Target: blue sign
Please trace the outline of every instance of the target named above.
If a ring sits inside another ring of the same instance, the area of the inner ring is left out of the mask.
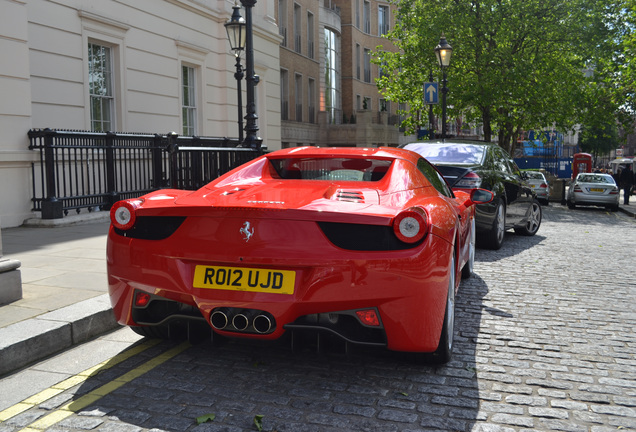
[[[425,104],[438,104],[438,83],[434,82],[425,82],[424,85],[424,98]]]

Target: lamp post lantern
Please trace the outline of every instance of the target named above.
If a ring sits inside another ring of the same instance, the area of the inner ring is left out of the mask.
[[[262,139],[257,136],[258,128],[257,121],[258,117],[256,113],[255,98],[255,86],[259,83],[259,78],[254,71],[254,56],[252,8],[256,4],[256,0],[240,0],[245,9],[246,31],[246,56],[247,104],[246,125],[245,129],[247,133],[242,146],[261,150]]]
[[[230,21],[226,22],[225,26],[231,48],[234,52],[236,60],[236,71],[234,76],[237,81],[237,85],[238,97],[237,102],[238,108],[239,144],[243,144],[243,121],[242,98],[242,88],[241,83],[244,77],[243,68],[242,69],[240,54],[245,49],[246,39],[246,22],[240,14],[240,7],[236,2],[233,8],[233,13]]]
[[[442,96],[442,139],[446,139],[446,96],[448,92],[446,70],[450,63],[452,52],[452,46],[447,42],[443,32],[442,34],[439,43],[434,50],[440,67],[443,73],[442,90],[441,88]]]

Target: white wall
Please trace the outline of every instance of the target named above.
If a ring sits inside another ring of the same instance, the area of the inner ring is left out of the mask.
[[[17,226],[34,214],[30,212],[32,197],[30,163],[38,155],[28,149],[27,131],[31,128],[90,130],[87,46],[89,41],[110,46],[114,54],[116,117],[114,130],[122,132],[164,133],[181,130],[181,64],[197,69],[197,135],[238,137],[236,80],[234,57],[230,51],[224,24],[231,15],[234,0],[0,0],[0,52],[12,61],[0,62],[0,141],[0,212],[2,227]],[[256,90],[259,134],[269,149],[280,148],[280,124],[279,103],[271,100],[279,93],[278,33],[271,0],[260,0],[253,9],[256,71],[262,78]]]

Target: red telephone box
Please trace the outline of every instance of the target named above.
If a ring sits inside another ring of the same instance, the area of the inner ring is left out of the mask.
[[[573,155],[572,174],[573,179],[580,173],[588,173],[592,172],[592,155],[587,153],[577,153]]]

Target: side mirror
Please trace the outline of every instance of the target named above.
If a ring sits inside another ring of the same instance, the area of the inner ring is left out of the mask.
[[[459,211],[460,212],[469,207],[473,205],[480,204],[484,204],[490,202],[494,199],[494,193],[488,190],[484,189],[472,189],[468,198],[466,198],[462,204],[461,200],[467,195],[465,194],[457,199],[461,203]]]
[[[482,204],[490,202],[494,199],[494,192],[484,189],[473,189],[470,194],[470,200],[475,204]]]

